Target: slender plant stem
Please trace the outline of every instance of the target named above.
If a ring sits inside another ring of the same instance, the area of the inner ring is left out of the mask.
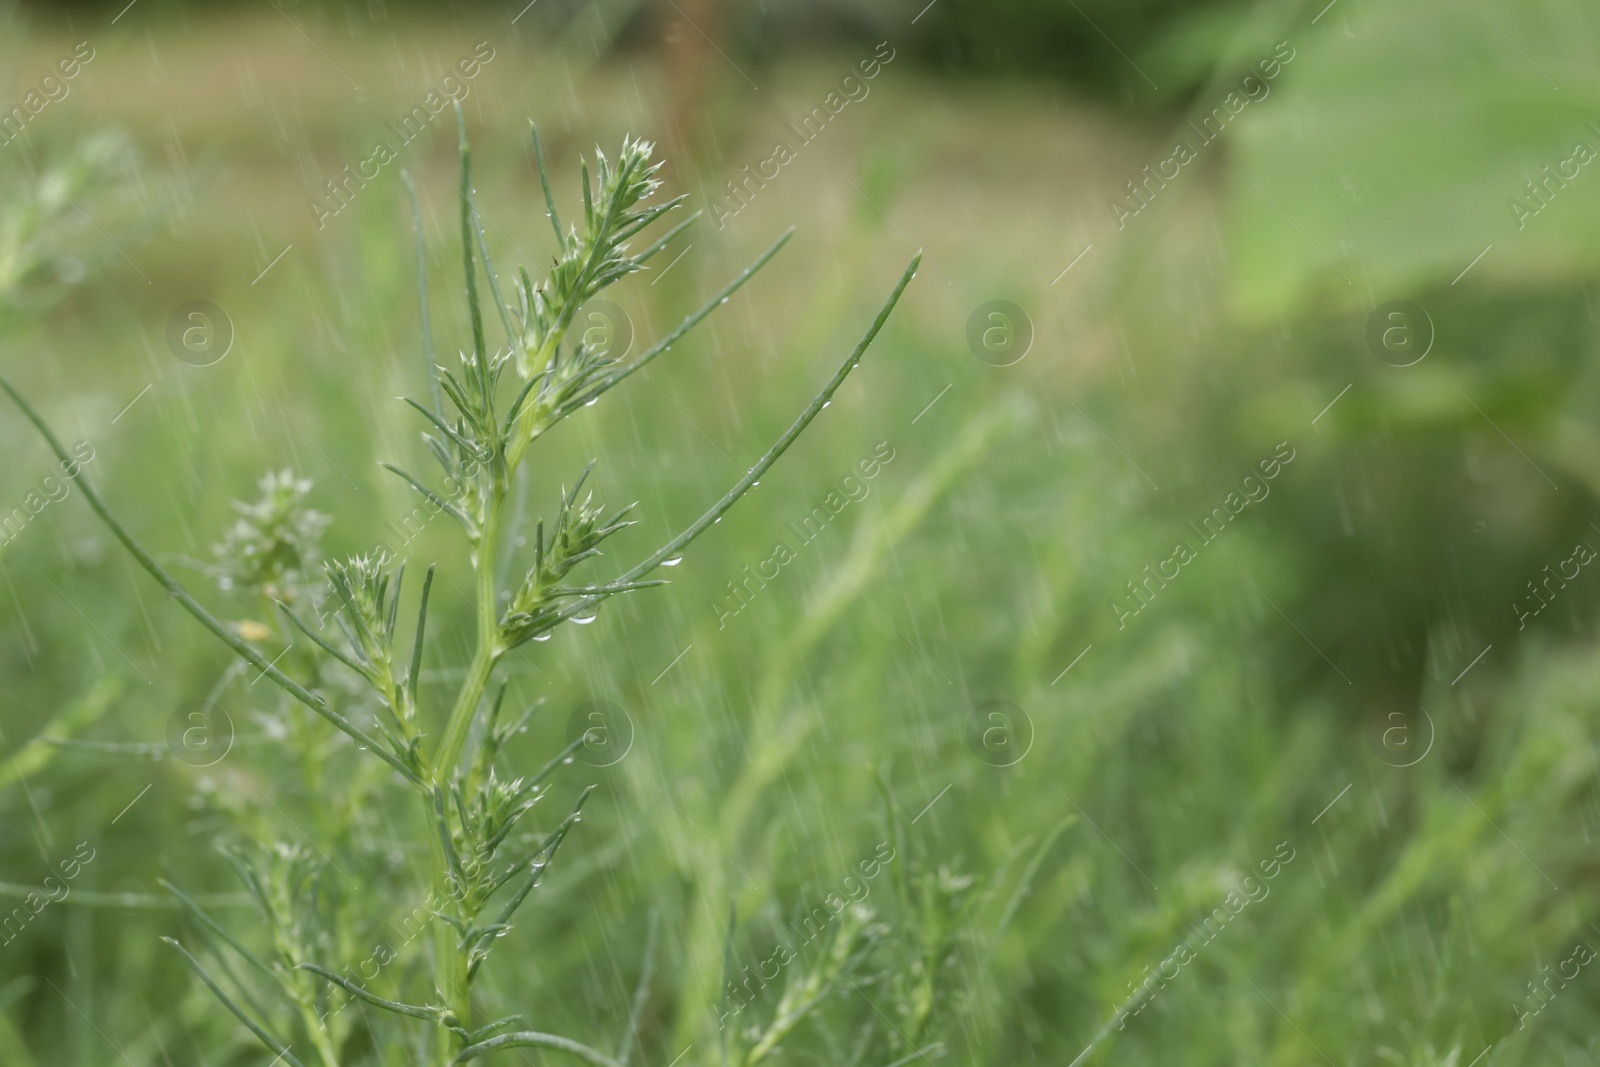
[[[328,1031],[319,1018],[313,1004],[300,995],[293,998],[303,1025],[324,1067],[340,1067],[340,1061]]]
[[[434,761],[435,784],[448,782],[460,759],[469,728],[496,663],[504,650],[499,631],[496,575],[495,566],[505,489],[496,483],[492,488],[480,539],[475,553],[478,629],[477,646],[453,708]]]
[[[482,531],[473,555],[476,578],[477,645],[431,767],[434,789],[448,788],[458,766],[469,730],[493,671],[504,650],[498,619],[498,589],[496,564],[504,501],[515,463],[508,463],[504,478],[491,475]],[[455,1013],[459,1027],[471,1029],[471,972],[467,949],[454,926],[436,919],[434,953],[436,990]],[[452,906],[463,925],[474,917],[463,913],[459,903],[444,904],[455,899],[449,891],[452,871],[438,834],[433,834],[434,885],[442,898],[441,906]],[[441,1039],[442,1063],[448,1063],[451,1040]]]

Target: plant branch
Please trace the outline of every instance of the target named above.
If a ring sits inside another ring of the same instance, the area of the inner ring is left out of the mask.
[[[594,386],[573,399],[555,413],[552,423],[579,408],[647,365],[668,349],[765,266],[792,237],[794,232],[792,227],[744,270],[697,310],[688,316],[668,334],[626,366],[613,371]]]
[[[568,1052],[597,1067],[623,1067],[618,1061],[600,1051],[559,1035],[529,1031],[524,1031],[503,1035],[465,1047],[453,1062],[459,1064],[500,1049],[516,1047],[540,1047]]]
[[[305,1067],[290,1051],[289,1047],[276,1039],[251,1017],[224,991],[199,962],[175,938],[161,937],[163,941],[173,946],[184,958],[188,964],[225,1006],[259,1039],[284,1062],[294,1067]]]
[[[450,1014],[448,1009],[439,1007],[410,1005],[385,999],[369,992],[363,987],[326,968],[313,963],[302,962],[296,964],[296,969],[306,970],[338,986],[363,1001],[392,1012],[433,1022],[443,1022]]]
[[[867,347],[872,343],[915,274],[922,258],[919,252],[911,261],[870,327],[832,377],[791,426],[732,489],[690,526],[642,561],[592,595],[581,598],[561,611],[557,622],[591,610],[596,604],[657,568],[666,560],[676,556],[736,503],[777,460],[827,404],[859,362]]]
[[[208,611],[139,544],[111,512],[85,475],[81,473],[76,481],[87,502],[120,542],[175,600],[233,651],[302,703],[390,765],[411,783],[420,784],[420,779],[396,757],[384,749],[380,743],[329,706],[323,698],[307,690],[285,674]],[[38,430],[63,463],[71,462],[71,458],[44,420],[9,382],[0,377],[0,385]]]
[[[832,377],[791,426],[723,498],[688,528],[616,580],[612,584],[637,580],[656,568],[665,560],[675,556],[731,507],[791,445],[828,403],[860,360],[885,323],[918,269],[922,257],[920,251],[912,259],[870,327]]]

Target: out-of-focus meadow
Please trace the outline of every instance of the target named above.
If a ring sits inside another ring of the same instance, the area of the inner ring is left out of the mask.
[[[465,344],[454,120],[444,109],[407,145],[396,127],[456,70],[489,245],[500,267],[548,268],[552,246],[528,130],[539,123],[564,217],[575,216],[577,161],[634,134],[660,142],[667,188],[708,213],[652,266],[608,293],[642,350],[794,226],[776,260],[661,360],[542,441],[519,494],[541,516],[591,458],[597,495],[642,520],[608,547],[607,566],[645,554],[741,477],[850,349],[917,248],[923,268],[854,378],[756,488],[655,588],[507,657],[512,701],[542,701],[510,760],[533,770],[562,747],[586,701],[616,705],[627,755],[562,767],[547,824],[585,784],[600,785],[550,873],[505,939],[482,997],[544,1029],[615,1050],[626,1026],[652,914],[661,934],[633,1064],[720,1064],[725,1034],[772,1021],[777,985],[732,1014],[722,977],[758,963],[883,843],[896,857],[862,887],[872,956],[784,1039],[774,1063],[1534,1065],[1587,1062],[1600,1050],[1600,979],[1578,946],[1600,946],[1600,661],[1596,657],[1600,471],[1594,270],[1600,250],[1600,9],[1576,0],[1162,4],[721,5],[388,8],[382,3],[129,6],[5,11],[0,68],[19,102],[84,41],[93,55],[0,151],[0,371],[91,456],[81,470],[164,564],[230,623],[276,625],[257,604],[217,588],[213,550],[267,470],[312,478],[329,558],[388,543],[419,573],[438,561],[423,697],[446,702],[471,653],[471,574],[461,541],[378,463],[423,464],[416,417],[394,398],[427,391],[405,167],[421,196],[435,343],[449,356]],[[272,1058],[158,938],[202,936],[160,882],[182,886],[245,939],[257,921],[220,849],[253,836],[314,851],[364,908],[328,950],[345,967],[406,938],[409,817],[371,771],[349,777],[331,805],[289,756],[305,735],[255,671],[243,672],[134,565],[9,403],[0,412],[0,566],[0,891],[17,921],[0,921],[0,1064],[266,1064]],[[222,309],[232,345],[220,361],[176,358],[170,323],[193,300]],[[191,737],[187,709],[206,699],[227,710],[231,743]],[[323,184],[371,161],[381,139],[396,156],[336,201]],[[40,886],[77,855],[66,896],[34,911]],[[354,1024],[346,1063],[401,1062],[373,1045]],[[792,532],[818,507],[830,518],[813,541]],[[753,581],[782,540],[794,558]]]

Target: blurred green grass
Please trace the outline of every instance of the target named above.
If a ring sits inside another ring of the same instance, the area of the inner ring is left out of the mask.
[[[563,741],[569,709],[598,696],[627,707],[638,731],[629,759],[562,784],[603,786],[489,994],[537,1010],[548,1028],[602,1040],[622,1029],[647,910],[669,930],[644,1063],[714,1046],[718,979],[730,898],[740,917],[740,958],[752,958],[887,833],[874,769],[910,828],[906,867],[971,875],[1015,911],[985,911],[955,938],[938,1015],[955,1063],[1072,1062],[1112,1011],[1255,861],[1287,840],[1298,860],[1091,1062],[1471,1064],[1547,1063],[1593,1051],[1596,993],[1577,981],[1523,1034],[1510,1007],[1595,919],[1594,598],[1577,585],[1543,625],[1517,632],[1507,602],[1582,535],[1594,484],[1587,274],[1450,284],[1446,271],[1362,277],[1362,296],[1322,300],[1277,289],[1321,267],[1249,243],[1270,220],[1230,228],[1238,183],[1219,157],[1114,244],[1103,202],[1167,144],[1045,84],[962,85],[894,65],[724,231],[703,221],[675,269],[619,288],[641,341],[660,334],[792,224],[800,233],[775,263],[672,354],[548,441],[527,490],[535,516],[591,457],[604,500],[642,502],[622,556],[677,529],[740,475],[858,335],[915,245],[929,262],[884,335],[820,423],[658,589],[511,661],[514,695],[545,702],[516,755],[533,767]],[[88,474],[164,559],[203,559],[263,469],[289,467],[315,479],[331,552],[360,550],[414,505],[376,463],[422,456],[398,395],[423,389],[407,210],[393,167],[318,233],[304,200],[427,89],[426,64],[466,56],[483,33],[418,20],[315,52],[283,21],[265,17],[112,40],[32,143],[41,152],[106,123],[129,129],[154,181],[177,181],[180,209],[47,317],[5,339],[5,372],[99,455]],[[158,875],[209,893],[235,888],[213,848],[232,808],[295,838],[254,796],[271,787],[288,820],[316,814],[271,746],[240,748],[213,769],[25,743],[38,733],[160,745],[173,709],[206,693],[227,662],[130,567],[75,497],[51,506],[3,551],[4,748],[40,761],[5,786],[0,881],[30,885],[79,839],[96,844],[89,889],[155,894]],[[256,1063],[260,1055],[154,941],[177,922],[162,910],[60,905],[0,950],[0,1049],[8,1063],[103,1063],[115,1046],[137,1061]],[[659,72],[646,58],[592,63],[508,45],[478,80],[466,108],[496,261],[548,261],[546,226],[527,154],[526,120],[539,120],[559,175],[585,150],[664,127]],[[721,96],[708,158],[672,163],[668,182],[711,196],[859,57],[841,52],[764,70],[758,104]],[[1281,440],[1298,450],[1264,502],[1254,505],[1123,630],[1108,606]],[[881,440],[897,451],[870,491],[723,629],[710,603]],[[453,277],[453,143],[443,118],[406,157],[426,201],[436,341],[445,352],[466,334]],[[1403,283],[1435,313],[1439,348],[1403,379],[1364,351],[1365,310]],[[238,340],[216,367],[188,368],[165,350],[167,316],[192,298],[227,309]],[[1037,340],[1015,367],[990,368],[965,349],[966,317],[995,297],[1027,308]],[[1036,737],[1016,767],[986,767],[967,746],[973,706],[997,697],[1027,709]],[[441,561],[437,633],[466,633],[465,560],[439,523],[406,548],[413,562]],[[4,416],[0,500],[19,501],[50,465],[19,419]],[[1403,770],[1372,736],[1421,705],[1438,733],[1426,758]],[[246,682],[224,697],[241,735],[259,735],[270,700]],[[32,38],[16,69],[39,69],[75,38]],[[376,853],[395,837],[376,802],[357,822]],[[1500,425],[1563,482],[1553,493],[1491,426]],[[834,1063],[826,1025],[799,1035],[796,1054]],[[838,1034],[873,1018],[858,999],[828,1008]],[[470,650],[428,664],[436,701]],[[1021,860],[1075,816],[1025,886]],[[1245,135],[1269,173],[1288,154]]]

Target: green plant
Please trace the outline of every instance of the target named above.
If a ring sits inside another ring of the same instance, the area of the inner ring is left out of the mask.
[[[162,176],[145,174],[144,161],[128,135],[110,128],[76,140],[70,147],[48,145],[43,165],[37,168],[0,168],[0,197],[8,207],[0,223],[0,332],[6,332],[40,315],[65,297],[85,278],[119,255],[103,234],[109,230],[121,244],[150,226],[150,220],[136,221],[138,205],[134,202],[141,182],[149,183],[163,199],[170,190]],[[166,204],[147,215],[167,214]],[[101,232],[97,233],[91,215],[99,217]]]
[[[692,221],[693,216],[635,255],[627,242],[681,203],[682,197],[647,206],[659,185],[649,143],[625,140],[615,163],[600,155],[594,182],[583,166],[583,230],[561,228],[536,131],[533,140],[557,247],[556,265],[542,283],[519,271],[515,307],[506,302],[473,198],[470,155],[462,125],[460,221],[471,345],[453,369],[437,365],[429,336],[420,221],[416,224],[429,401],[406,400],[431,426],[424,439],[454,489],[447,496],[401,468],[389,466],[435,509],[451,514],[465,532],[476,582],[475,648],[459,690],[442,719],[418,691],[434,567],[423,577],[409,648],[399,632],[404,567],[380,552],[325,564],[337,634],[306,620],[301,611],[317,597],[303,587],[321,518],[305,510],[303,487],[287,476],[267,479],[262,504],[248,507],[222,547],[218,578],[273,602],[286,627],[225,623],[193,597],[122,525],[86,478],[80,483],[91,508],[165,591],[254,670],[268,677],[305,710],[296,740],[309,791],[344,810],[363,802],[364,779],[337,779],[321,772],[336,729],[354,743],[338,755],[390,773],[373,791],[404,788],[414,799],[412,820],[398,827],[429,855],[424,911],[433,933],[396,960],[379,961],[388,998],[330,966],[349,953],[364,897],[315,843],[230,850],[229,857],[263,917],[269,952],[254,951],[175,886],[172,890],[217,950],[218,974],[176,940],[170,942],[227,1008],[285,1063],[302,1066],[305,1047],[325,1067],[371,1058],[453,1064],[516,1046],[542,1046],[610,1067],[627,1061],[649,980],[648,967],[617,1057],[564,1036],[517,1028],[519,1015],[479,1020],[472,990],[480,969],[576,825],[590,786],[549,833],[529,836],[519,825],[582,739],[575,740],[536,771],[503,777],[502,743],[520,724],[501,718],[506,687],[493,688],[496,668],[507,653],[572,620],[585,621],[613,596],[660,584],[652,572],[671,562],[749,490],[829,402],[883,325],[917,269],[914,257],[865,335],[792,425],[726,494],[683,531],[612,579],[577,581],[571,575],[628,523],[627,508],[608,513],[581,494],[587,470],[562,494],[554,523],[537,527],[532,565],[502,606],[501,546],[509,486],[533,441],[659,356],[773,258],[788,234],[665,337],[629,363],[566,338],[577,309],[608,285],[642,267]],[[396,1018],[392,1027],[357,1027],[339,1013],[341,995]],[[481,267],[507,346],[490,350],[479,289]],[[0,383],[57,453],[62,445],[39,414],[8,382]],[[351,821],[332,818],[317,829],[335,855]],[[263,1006],[263,989],[289,1009],[290,1023]],[[247,964],[261,980],[240,981],[234,964]],[[313,643],[314,657],[292,641],[291,629]],[[419,1040],[399,1019],[428,1024]],[[400,999],[420,985],[422,998]],[[302,652],[278,663],[292,645]]]

